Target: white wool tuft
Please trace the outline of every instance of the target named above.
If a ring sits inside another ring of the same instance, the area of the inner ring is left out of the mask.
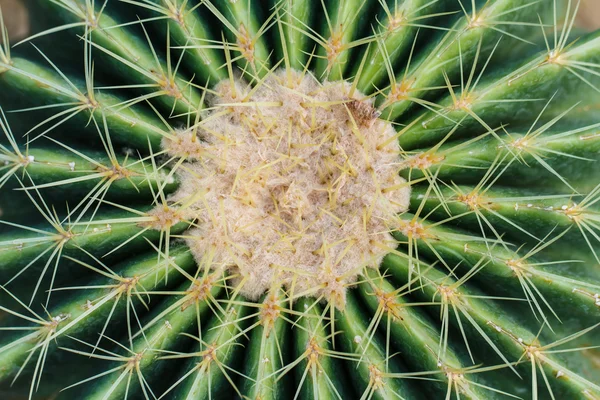
[[[199,264],[228,268],[243,285],[240,292],[253,300],[275,285],[293,288],[294,292],[322,296],[343,307],[346,288],[366,266],[377,267],[388,250],[397,246],[389,232],[397,214],[408,208],[410,189],[399,175],[399,144],[393,137],[396,133],[390,123],[380,120],[372,102],[357,92],[350,98],[351,86],[344,82],[320,83],[311,75],[292,72],[294,85],[289,85],[287,72],[272,73],[258,88],[253,88],[241,79],[235,79],[233,89],[229,80],[221,82],[215,89],[218,94],[211,99],[211,111],[203,116],[203,121],[196,133],[183,129],[176,140],[166,140],[162,143],[170,155],[188,158],[183,168],[179,168],[180,188],[169,200],[182,204],[193,197],[197,198],[187,211],[196,218],[195,227],[186,232],[187,242]]]

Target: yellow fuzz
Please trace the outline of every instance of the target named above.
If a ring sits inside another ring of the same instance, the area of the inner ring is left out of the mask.
[[[188,244],[200,265],[227,269],[241,285],[241,293],[254,300],[273,286],[282,286],[301,294],[323,296],[343,308],[346,287],[353,282],[364,267],[377,267],[386,253],[396,245],[390,234],[397,214],[407,209],[411,189],[399,175],[399,146],[396,140],[390,140],[396,133],[391,124],[380,119],[371,102],[345,82],[318,82],[312,75],[291,71],[273,73],[259,84],[252,87],[240,78],[219,83],[198,126],[179,131],[176,139],[164,139],[163,146],[170,155],[187,159],[179,171],[181,187],[169,200],[179,204],[193,204],[186,209],[196,222],[186,234]]]

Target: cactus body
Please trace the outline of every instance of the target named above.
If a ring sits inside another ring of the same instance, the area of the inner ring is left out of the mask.
[[[600,32],[584,33],[573,26],[578,4],[575,0],[438,0],[234,1],[112,0],[102,3],[74,0],[31,0],[36,20],[45,29],[12,48],[3,29],[0,65],[0,397],[40,399],[372,399],[600,399],[600,155]]]

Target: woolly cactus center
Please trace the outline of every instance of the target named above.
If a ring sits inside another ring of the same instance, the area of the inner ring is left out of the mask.
[[[364,267],[377,267],[386,253],[396,245],[389,231],[395,226],[397,213],[407,210],[410,188],[399,175],[399,148],[395,131],[390,123],[381,119],[371,102],[345,82],[319,82],[311,75],[290,70],[272,74],[259,84],[251,85],[240,79],[226,80],[217,85],[200,122],[190,129],[181,130],[175,139],[165,139],[163,146],[172,156],[185,157],[185,167],[180,168],[180,189],[170,198],[174,203],[185,204],[185,217],[197,221],[186,234],[187,242],[200,266],[228,269],[242,285],[241,292],[254,300],[269,289],[282,286],[307,295],[323,296],[341,306],[345,303],[345,288],[353,282]]]

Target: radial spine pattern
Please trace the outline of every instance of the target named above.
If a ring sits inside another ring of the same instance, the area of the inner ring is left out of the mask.
[[[0,60],[0,398],[39,399],[407,399],[600,399],[600,33],[581,32],[575,25],[577,0],[241,0],[237,1],[123,0],[30,0],[33,20],[39,31],[20,43],[10,43],[1,18]]]

